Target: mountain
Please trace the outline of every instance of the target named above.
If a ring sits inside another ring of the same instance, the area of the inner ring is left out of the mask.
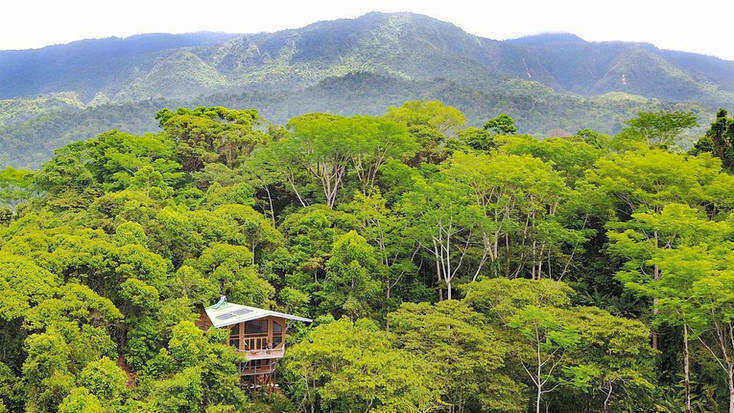
[[[70,43],[29,50],[0,51],[0,99],[50,93],[73,91],[80,94],[82,98],[88,100],[101,90],[114,89],[134,78],[139,77],[152,69],[157,57],[169,51],[182,48],[219,44],[237,36],[230,34],[205,32],[189,34],[148,34],[132,36],[124,39],[113,37],[103,39],[83,40]]]
[[[0,112],[0,142],[6,150],[0,157],[0,163],[33,167],[49,157],[53,148],[73,140],[87,138],[112,126],[137,132],[155,129],[154,112],[163,105],[226,105],[234,107],[256,106],[270,121],[282,122],[294,114],[310,110],[343,113],[382,113],[388,105],[398,105],[408,99],[441,99],[460,108],[475,124],[501,111],[517,117],[522,132],[541,134],[553,129],[571,130],[592,126],[606,133],[619,130],[622,121],[640,109],[679,107],[706,113],[734,103],[734,62],[696,54],[663,50],[646,43],[588,42],[572,34],[553,33],[500,41],[474,36],[452,24],[418,14],[373,12],[357,18],[318,22],[298,29],[252,34],[198,33],[178,35],[156,34],[82,41],[32,50],[0,51]]]

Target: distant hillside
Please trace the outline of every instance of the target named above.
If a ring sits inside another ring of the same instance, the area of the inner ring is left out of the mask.
[[[152,69],[158,55],[173,49],[222,43],[236,36],[231,34],[215,33],[195,33],[191,34],[149,34],[132,36],[124,39],[111,37],[105,39],[83,40],[67,44],[27,50],[0,51],[0,98],[10,98],[41,94],[72,91],[78,93],[85,100],[91,99],[98,91],[115,89],[135,78],[142,76]]]
[[[570,34],[544,34],[500,42],[472,35],[454,25],[421,15],[408,13],[370,13],[358,18],[318,22],[299,29],[244,35],[217,33],[200,33],[180,35],[158,34],[84,41],[32,50],[0,51],[0,100],[0,142],[5,144],[0,164],[36,165],[47,159],[54,147],[72,140],[86,138],[113,126],[137,132],[155,127],[152,116],[161,105],[225,104],[234,107],[254,106],[272,121],[282,122],[294,114],[312,110],[325,110],[342,113],[381,112],[408,99],[438,98],[465,111],[474,124],[503,111],[517,118],[521,131],[542,134],[548,130],[593,127],[605,132],[618,131],[622,121],[640,109],[680,106],[708,113],[720,106],[734,106],[734,62],[707,56],[658,49],[646,43],[589,42]]]
[[[94,136],[97,132],[116,128],[136,133],[158,130],[154,116],[156,111],[164,107],[174,108],[181,106],[218,105],[234,108],[258,108],[262,116],[273,122],[284,123],[291,117],[304,112],[323,111],[347,115],[359,113],[377,115],[385,112],[386,107],[414,99],[439,99],[462,110],[468,117],[470,124],[479,125],[490,114],[505,112],[515,118],[520,131],[546,136],[547,132],[560,129],[573,132],[586,127],[609,133],[620,129],[624,120],[633,117],[638,110],[654,110],[666,108],[695,109],[706,123],[712,114],[698,106],[687,104],[665,104],[658,100],[616,92],[594,97],[585,97],[555,93],[552,89],[534,82],[510,79],[491,88],[478,89],[449,80],[435,80],[417,81],[366,72],[359,72],[325,79],[312,86],[299,89],[275,92],[254,90],[245,93],[225,94],[189,99],[152,99],[134,102],[62,108],[14,125],[0,126],[0,146],[6,148],[5,153],[0,155],[0,165],[10,165],[36,167],[51,156],[54,149],[70,142]]]

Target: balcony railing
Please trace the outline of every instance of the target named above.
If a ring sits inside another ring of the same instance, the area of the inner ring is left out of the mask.
[[[272,362],[259,365],[249,365],[242,362],[239,366],[239,371],[240,375],[253,375],[270,374],[274,372],[276,364],[275,362]]]
[[[282,340],[274,349],[272,346],[268,336],[260,333],[253,334],[245,334],[240,344],[238,337],[231,337],[230,344],[238,351],[244,352],[248,360],[272,358],[279,358],[284,356],[284,346]]]
[[[269,344],[268,335],[250,334],[244,334],[244,350],[249,351],[262,350],[270,348]]]

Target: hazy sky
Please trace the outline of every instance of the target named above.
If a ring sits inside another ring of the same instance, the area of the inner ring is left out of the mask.
[[[734,60],[734,0],[663,1],[655,0],[586,0],[582,1],[562,0],[529,1],[525,0],[481,0],[351,1],[347,0],[335,1],[304,0],[291,2],[270,0],[196,0],[124,0],[120,1],[88,0],[2,0],[0,20],[0,49],[34,48],[81,39],[155,32],[179,33],[206,30],[245,33],[294,28],[319,20],[358,16],[369,11],[410,11],[449,21],[474,34],[495,39],[502,39],[548,31],[572,32],[587,40],[621,40],[650,42],[662,48],[699,52]]]

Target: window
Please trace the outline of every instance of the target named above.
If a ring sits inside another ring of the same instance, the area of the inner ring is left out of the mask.
[[[239,349],[239,337],[230,337],[229,341],[229,345],[237,349]]]
[[[229,345],[239,349],[240,340],[239,339],[240,327],[240,323],[238,323],[231,326],[230,330]]]
[[[273,321],[273,348],[277,348],[278,347],[282,344],[283,340],[283,327],[280,322],[276,321]]]
[[[245,326],[245,330],[246,334],[267,334],[268,330],[268,319],[259,319],[255,320],[246,322]]]

